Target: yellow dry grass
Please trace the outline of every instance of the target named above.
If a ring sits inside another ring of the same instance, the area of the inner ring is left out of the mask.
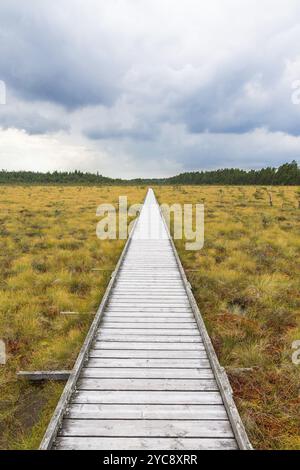
[[[254,447],[260,449],[300,449],[300,367],[292,363],[292,342],[300,339],[300,303],[299,290],[300,220],[299,189],[294,187],[276,187],[272,189],[260,187],[160,187],[155,189],[160,203],[205,203],[205,245],[203,250],[196,252],[185,250],[184,241],[176,241],[176,245],[221,363],[228,369],[237,404]],[[273,207],[271,207],[268,192],[272,191]],[[241,373],[239,368],[253,368],[253,370]]]

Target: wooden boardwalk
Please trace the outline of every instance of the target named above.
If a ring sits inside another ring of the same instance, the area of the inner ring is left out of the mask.
[[[41,445],[40,449],[119,449],[132,450],[227,449],[250,449],[251,447],[233,400],[229,383],[224,370],[220,367],[175,249],[159,209],[153,191],[149,190],[140,216],[131,234],[86,340]]]

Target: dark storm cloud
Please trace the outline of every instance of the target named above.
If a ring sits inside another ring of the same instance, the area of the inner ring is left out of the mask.
[[[102,103],[108,105],[112,103],[118,90],[119,68],[121,64],[115,62],[113,53],[105,35],[101,35],[101,19],[99,23],[98,42],[93,42],[93,35],[89,38],[82,34],[82,26],[79,22],[80,18],[76,12],[76,1],[72,12],[72,3],[64,1],[57,3],[44,0],[39,6],[35,1],[29,0],[23,3],[3,0],[0,4],[0,76],[15,93],[29,101],[42,101],[52,102],[72,109],[86,105]]]
[[[91,129],[84,131],[84,135],[93,140],[103,140],[120,139],[124,139],[128,138],[136,140],[148,140],[154,137],[151,133],[135,130],[125,130],[119,129],[111,130]]]
[[[263,60],[259,57],[248,62],[237,60],[238,64],[231,62],[223,66],[221,70],[217,70],[209,82],[178,103],[173,113],[178,113],[178,120],[186,124],[190,132],[195,133],[209,132],[214,133],[244,134],[259,128],[265,128],[272,132],[283,132],[293,135],[300,135],[300,109],[291,103],[291,82],[282,82],[285,71],[285,58],[281,58],[278,62]]]
[[[47,115],[40,114],[34,107],[30,110],[28,106],[18,111],[14,110],[11,106],[7,105],[8,106],[0,108],[0,128],[5,129],[16,128],[21,130],[25,130],[29,135],[39,135],[58,132],[61,131],[68,132],[70,128],[69,124],[63,119],[60,115],[56,117]]]

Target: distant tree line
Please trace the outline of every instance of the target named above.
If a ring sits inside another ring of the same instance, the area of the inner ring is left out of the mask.
[[[17,171],[11,172],[4,170],[0,171],[0,184],[39,185],[147,185],[235,185],[300,185],[300,169],[296,161],[284,164],[278,168],[269,167],[258,170],[243,170],[234,168],[230,169],[222,169],[211,171],[204,171],[183,173],[173,177],[157,179],[136,179],[128,180],[116,179],[105,177],[98,173],[91,173],[78,171],[45,173],[26,171]]]
[[[277,169],[275,168],[269,167],[258,170],[252,170],[248,171],[239,169],[223,169],[212,171],[206,171],[185,173],[168,179],[169,184],[209,185],[300,185],[300,169],[298,166],[296,161],[293,162],[284,164]]]

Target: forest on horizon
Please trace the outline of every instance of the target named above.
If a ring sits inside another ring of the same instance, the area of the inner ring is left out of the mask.
[[[0,170],[0,184],[5,185],[9,184],[42,185],[142,185],[146,184],[161,185],[272,185],[270,186],[286,185],[293,186],[300,185],[300,168],[295,160],[290,163],[285,163],[278,168],[268,167],[257,170],[246,170],[235,168],[228,168],[209,171],[186,172],[172,177],[164,178],[156,178],[146,179],[142,178],[130,179],[112,178],[106,177],[98,173],[83,172],[78,170],[67,172],[60,172],[56,171],[47,173],[28,171],[12,171]]]

